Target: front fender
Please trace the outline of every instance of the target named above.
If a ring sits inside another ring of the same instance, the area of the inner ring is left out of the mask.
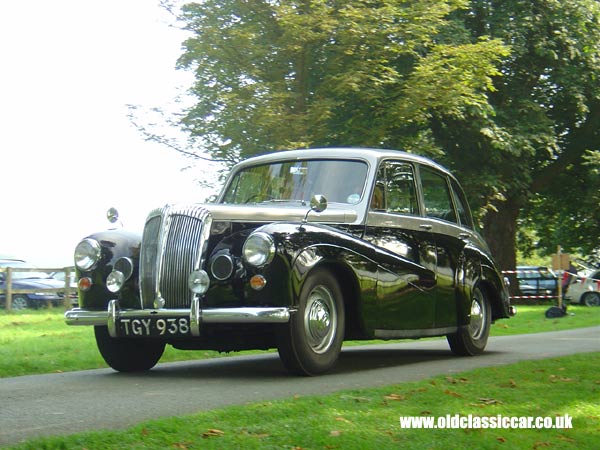
[[[282,223],[272,223],[258,229],[273,236],[277,244],[278,252],[287,260],[289,265],[294,306],[296,305],[300,290],[309,273],[315,268],[324,264],[343,266],[353,272],[355,277],[358,270],[364,270],[372,272],[376,276],[376,265],[373,259],[374,251],[373,246],[349,234],[328,226],[316,224]]]
[[[86,291],[79,290],[79,307],[87,309],[97,309],[106,310],[109,300],[117,298],[123,308],[140,308],[138,289],[138,278],[139,258],[142,238],[142,234],[124,229],[115,229],[94,233],[87,237],[99,241],[101,248],[101,256],[99,261],[91,270],[85,271],[76,268],[77,279],[88,276],[92,282],[91,288]],[[134,266],[133,274],[119,294],[110,293],[106,288],[106,279],[112,270],[116,261],[122,257],[128,257],[132,259]]]

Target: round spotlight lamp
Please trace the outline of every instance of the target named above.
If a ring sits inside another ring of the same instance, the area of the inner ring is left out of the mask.
[[[109,291],[113,293],[119,292],[122,288],[126,280],[125,275],[121,271],[117,270],[113,270],[108,276],[106,282],[106,286]]]
[[[191,273],[188,278],[188,286],[190,290],[196,294],[202,295],[206,293],[210,285],[210,280],[208,275],[206,271],[202,270],[198,270]]]

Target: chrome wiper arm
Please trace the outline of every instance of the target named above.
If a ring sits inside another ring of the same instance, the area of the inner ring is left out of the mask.
[[[307,206],[307,202],[305,200],[293,199],[270,199],[262,201],[257,203],[299,203],[303,206]]]

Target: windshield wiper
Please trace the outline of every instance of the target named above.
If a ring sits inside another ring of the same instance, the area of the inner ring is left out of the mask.
[[[291,199],[267,199],[257,203],[299,203],[303,206],[307,206],[307,202],[305,200]]]

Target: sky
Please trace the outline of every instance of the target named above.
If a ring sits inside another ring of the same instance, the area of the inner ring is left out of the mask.
[[[0,255],[10,255],[44,267],[72,266],[74,246],[86,235],[110,227],[105,218],[108,207],[118,208],[124,227],[141,230],[146,216],[151,209],[167,203],[201,201],[217,191],[200,187],[198,180],[214,180],[215,166],[202,162],[193,162],[166,146],[146,141],[129,119],[127,105],[138,105],[142,122],[152,120],[142,113],[156,107],[175,109],[175,101],[192,83],[192,74],[174,69],[186,33],[173,26],[175,20],[154,0],[29,0],[0,2]],[[185,143],[185,135],[170,131]]]

